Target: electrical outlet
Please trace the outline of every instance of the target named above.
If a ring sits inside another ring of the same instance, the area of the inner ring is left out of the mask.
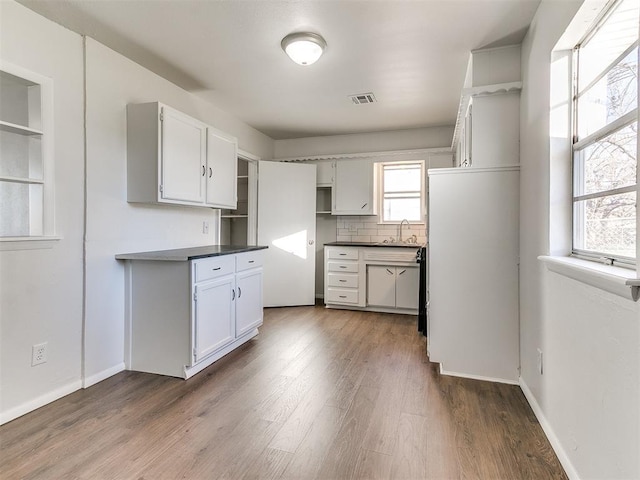
[[[47,353],[46,349],[47,345],[47,342],[43,342],[45,343],[37,344],[32,346],[32,367],[40,364],[46,363],[47,359]]]
[[[540,375],[543,375],[543,353],[541,349],[539,347],[537,350],[537,363],[538,371]]]
[[[203,230],[202,228],[203,234],[208,234],[209,232],[209,222],[207,221],[203,221]]]

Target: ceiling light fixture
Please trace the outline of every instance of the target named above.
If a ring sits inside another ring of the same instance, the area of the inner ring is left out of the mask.
[[[326,42],[320,35],[307,32],[301,32],[297,33],[292,33],[286,36],[282,39],[281,46],[285,52],[295,63],[306,66],[315,63],[321,56],[326,46]]]

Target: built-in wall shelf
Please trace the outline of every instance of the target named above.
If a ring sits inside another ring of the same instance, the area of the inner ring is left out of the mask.
[[[44,184],[44,179],[30,178],[16,177],[8,176],[0,176],[0,181],[28,184]]]
[[[12,123],[0,120],[0,131],[29,136],[39,136],[44,135],[42,131],[25,126]]]
[[[322,186],[318,186],[316,192],[317,192],[316,199],[316,214],[331,214],[331,209],[332,191],[331,186],[326,187]]]

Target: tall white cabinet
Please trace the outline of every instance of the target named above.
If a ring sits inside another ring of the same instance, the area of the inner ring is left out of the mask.
[[[429,170],[428,259],[428,351],[431,362],[439,362],[442,373],[517,384],[519,373],[519,312],[518,308],[519,220],[519,126],[520,46],[508,46],[472,52],[453,142],[460,168]]]
[[[515,384],[518,379],[519,354],[518,272],[519,218],[519,166],[511,167],[438,169],[429,171],[430,192],[429,213],[429,254],[428,258],[429,280],[428,336],[430,361],[441,363],[441,372]]]

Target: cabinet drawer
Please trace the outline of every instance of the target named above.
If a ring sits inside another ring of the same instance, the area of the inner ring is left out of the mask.
[[[327,263],[329,272],[340,272],[356,273],[360,270],[358,269],[359,265],[357,262],[334,262],[330,261]]]
[[[358,288],[358,275],[337,273],[328,273],[327,278],[328,286],[335,287],[341,287]]]
[[[246,270],[253,268],[260,267],[263,265],[263,256],[262,251],[254,251],[250,252],[241,253],[236,255],[236,271],[240,272]]]
[[[342,259],[357,260],[359,257],[359,249],[355,248],[346,248],[342,249],[338,248],[332,248],[328,250],[328,259]]]
[[[225,255],[227,256],[211,257],[193,260],[194,278],[196,283],[206,280],[223,276],[235,273],[235,255]]]
[[[325,299],[326,303],[341,303],[356,304],[358,303],[359,291],[355,289],[353,290],[331,288],[327,288],[327,298]]]

